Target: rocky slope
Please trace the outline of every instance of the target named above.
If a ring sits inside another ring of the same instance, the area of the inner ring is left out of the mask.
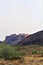
[[[40,31],[30,35],[24,39],[19,43],[17,44],[22,46],[29,45],[43,45],[43,30],[41,31]]]

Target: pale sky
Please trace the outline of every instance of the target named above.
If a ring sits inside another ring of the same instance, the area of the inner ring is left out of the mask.
[[[15,34],[20,33],[26,33],[30,34],[40,30],[43,30],[43,0],[0,0],[0,40],[4,40],[5,36],[8,35],[13,34],[17,33]]]

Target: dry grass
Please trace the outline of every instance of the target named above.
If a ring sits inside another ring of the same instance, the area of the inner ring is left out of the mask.
[[[3,61],[5,60],[0,60],[0,65],[43,65],[43,57],[39,57],[36,55],[37,56],[33,55],[31,56],[27,55],[27,56],[20,58],[22,59],[16,60],[9,60]]]

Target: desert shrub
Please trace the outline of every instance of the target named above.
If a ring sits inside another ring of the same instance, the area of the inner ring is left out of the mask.
[[[15,59],[15,60],[20,58],[20,53],[17,52],[19,51],[13,50],[11,53],[11,54],[9,58],[9,59],[13,60],[11,59]]]
[[[37,50],[32,50],[32,54],[37,54]]]
[[[14,60],[12,59],[16,59],[20,58],[20,52],[19,54],[17,50],[14,50],[14,47],[9,45],[2,44],[1,46],[0,44],[0,58],[7,60],[11,59]]]
[[[10,56],[10,52],[9,49],[4,48],[4,50],[3,48],[1,54],[2,58],[6,60],[7,58],[8,60]]]

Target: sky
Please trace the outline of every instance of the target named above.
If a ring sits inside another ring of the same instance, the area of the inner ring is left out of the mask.
[[[0,0],[0,40],[4,40],[6,38],[4,37],[11,34],[15,34],[16,33],[17,34],[22,33],[26,33],[31,34],[37,31],[43,30],[43,0]]]

